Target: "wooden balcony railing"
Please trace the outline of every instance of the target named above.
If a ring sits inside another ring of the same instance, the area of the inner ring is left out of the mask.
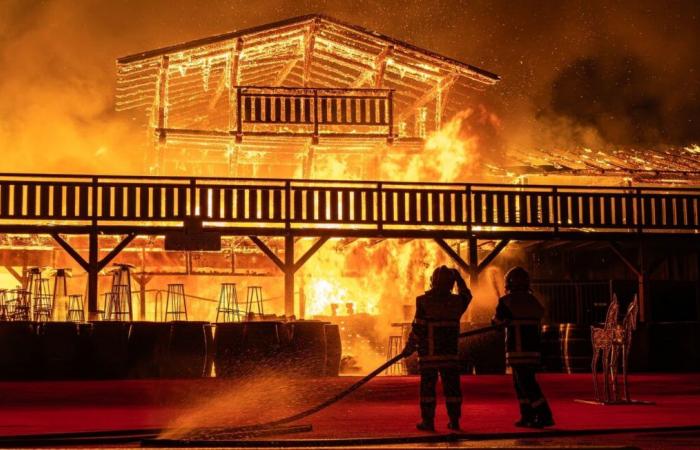
[[[259,235],[284,233],[379,236],[416,236],[507,235],[534,236],[539,234],[560,235],[575,232],[593,235],[612,232],[630,234],[658,233],[697,234],[700,230],[700,190],[661,188],[594,188],[570,186],[518,186],[514,185],[317,181],[265,179],[234,179],[98,176],[57,176],[0,174],[0,232],[23,230],[27,232],[80,231],[79,227],[89,225],[105,227],[116,233],[122,228],[155,235],[161,227],[180,226],[185,218],[199,218],[224,233],[243,234],[255,228]]]
[[[324,89],[269,87],[248,87],[236,87],[237,103],[237,123],[236,134],[239,138],[245,135],[276,135],[285,134],[308,135],[316,139],[320,136],[383,136],[390,140],[393,136],[393,94],[391,90],[381,89]]]

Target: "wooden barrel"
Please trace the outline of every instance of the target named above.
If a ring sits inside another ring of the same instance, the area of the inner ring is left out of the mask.
[[[46,322],[39,325],[39,348],[42,378],[50,380],[71,379],[78,378],[82,365],[81,362],[80,341],[78,325],[74,322]]]
[[[186,321],[172,321],[170,325],[170,330],[167,349],[163,362],[161,376],[168,378],[199,378],[203,376],[206,367],[207,345],[205,326],[209,325],[209,322]]]
[[[242,357],[244,346],[245,323],[217,323],[215,329],[214,337],[215,347],[215,355],[214,357],[215,369],[217,377],[231,377],[240,374],[241,368],[243,361]]]
[[[128,362],[129,336],[131,325],[129,322],[117,321],[96,321],[92,323],[92,331],[90,341],[90,375],[99,379],[118,379],[125,378],[128,373]]]
[[[321,321],[296,321],[290,323],[290,372],[295,375],[302,376],[318,377],[323,376],[326,364],[326,346],[325,323]]]
[[[592,356],[591,337],[590,326],[567,323],[559,325],[560,342],[562,355],[562,362],[565,373],[581,373],[590,372]]]
[[[0,322],[0,379],[5,380],[15,380],[19,379],[24,380],[34,379],[38,377],[40,368],[39,362],[38,345],[37,324],[27,321],[16,321],[14,322]]]
[[[205,377],[209,377],[213,376],[213,370],[215,353],[214,327],[210,322],[204,326],[205,331],[206,345],[206,364],[204,374]]]
[[[325,376],[338,376],[339,374],[340,363],[342,355],[342,346],[339,326],[336,324],[325,324],[326,350],[326,359]]]
[[[132,322],[128,343],[128,376],[131,378],[156,378],[161,376],[162,366],[168,346],[170,334],[170,323],[148,322]]]
[[[250,366],[247,370],[262,369],[281,369],[281,366],[284,362],[281,357],[283,349],[287,347],[289,340],[289,332],[284,322],[275,321],[252,321],[245,323],[244,350],[244,358],[248,361]]]
[[[541,350],[543,370],[547,372],[562,372],[563,368],[562,363],[562,355],[560,334],[559,325],[543,325],[541,329]]]

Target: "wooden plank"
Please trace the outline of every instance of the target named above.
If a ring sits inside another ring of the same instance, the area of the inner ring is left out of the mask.
[[[601,224],[603,225],[610,226],[614,225],[612,219],[612,213],[614,205],[614,195],[602,195],[603,207]]]
[[[283,191],[280,189],[276,189],[272,191],[272,202],[273,212],[272,216],[273,220],[278,221],[282,219],[283,201],[283,196],[282,198]],[[289,213],[287,210],[287,216]]]
[[[14,183],[13,202],[13,217],[20,217],[24,215],[23,210],[23,189],[24,183]]]
[[[30,183],[26,185],[26,192],[24,201],[26,205],[26,217],[34,217],[36,212],[36,203],[37,199],[36,188],[37,187],[35,183]]]
[[[244,105],[243,112],[243,117],[245,122],[250,122],[253,120],[252,115],[252,109],[253,111],[252,104],[253,100],[252,98],[248,96],[244,96],[243,99],[243,107]]]
[[[382,192],[384,198],[380,201],[384,202],[383,210],[384,214],[383,221],[389,223],[394,223],[396,222],[394,214],[395,204],[395,190],[387,189]]]
[[[455,221],[456,224],[465,224],[464,210],[465,211],[464,203],[466,199],[466,192],[456,192],[455,195],[454,211]]]
[[[365,215],[366,219],[365,221],[370,222],[375,222],[379,219],[376,216],[374,211],[375,207],[375,200],[374,195],[375,191],[368,189],[363,190],[365,195],[364,210]]]
[[[473,192],[473,205],[474,213],[472,216],[472,222],[476,225],[480,225],[484,223],[483,214],[483,200],[484,192]]]
[[[456,197],[455,192],[445,192],[443,196],[443,204],[444,218],[444,222],[452,224],[456,222],[453,216],[453,205]]]
[[[559,213],[561,220],[561,224],[559,225],[566,227],[570,226],[570,196],[567,194],[561,194],[560,192],[559,197],[560,204],[559,205]]]
[[[257,220],[258,214],[258,205],[259,191],[256,187],[247,189],[248,195],[247,219],[251,220]]]
[[[416,190],[408,190],[408,200],[409,212],[408,221],[410,224],[414,224],[418,223],[418,196]]]
[[[245,199],[246,191],[241,188],[235,190],[236,195],[235,202],[235,220],[245,220]]]
[[[552,197],[550,193],[541,193],[543,194],[538,194],[539,200],[541,204],[541,219],[540,224],[547,226],[551,225],[552,221],[550,215],[551,208],[550,205],[550,201]]]
[[[210,212],[213,219],[222,219],[221,208],[221,192],[223,190],[219,187],[211,187],[211,195],[212,199],[211,204],[211,210]]]
[[[271,216],[270,211],[270,189],[263,189],[260,191],[261,213],[261,218],[266,221],[270,220]]]
[[[147,185],[141,185],[139,191],[139,201],[138,216],[141,218],[149,218],[149,189]],[[182,195],[185,192],[181,192]]]
[[[343,189],[341,199],[341,208],[340,219],[345,222],[350,222],[350,218],[351,218],[350,214],[351,200],[350,201],[351,195],[351,191],[348,189]]]
[[[295,189],[297,190],[292,191],[292,197],[294,209],[293,210],[294,212],[292,218],[294,220],[303,220],[303,205],[302,201],[303,197],[303,190],[299,189]]]
[[[234,220],[233,213],[234,202],[233,195],[233,190],[229,188],[225,188],[223,191],[223,220]]]
[[[111,218],[112,214],[111,209],[111,186],[107,185],[103,185],[101,188],[101,218],[106,219]],[[61,203],[63,203],[63,195],[59,195]],[[60,209],[58,209],[59,214],[62,214]],[[53,198],[56,199],[56,196]]]
[[[162,187],[159,185],[155,185],[153,188],[153,218],[163,218],[162,211]]]
[[[528,223],[531,225],[539,225],[539,213],[538,208],[537,195],[533,193],[530,193],[527,195],[528,199]]]
[[[353,221],[358,222],[362,222],[366,220],[363,217],[363,205],[362,190],[352,190],[351,193],[353,200],[352,199],[353,205]]]
[[[50,217],[49,213],[50,189],[50,184],[46,183],[41,184],[39,216],[45,218]],[[2,187],[0,184],[0,190]],[[2,215],[1,211],[0,215]]]
[[[123,219],[124,217],[123,203],[124,199],[123,190],[123,185],[113,185],[114,191],[114,213],[113,218],[118,219]]]
[[[420,223],[425,224],[430,224],[430,217],[429,212],[430,214],[429,203],[429,193],[423,190],[420,194]]]
[[[431,223],[441,223],[441,210],[442,210],[441,206],[440,195],[439,191],[432,191],[430,194],[431,216]]]
[[[184,218],[187,214],[187,194],[188,188],[184,186],[179,186],[177,189],[177,218]]]
[[[580,200],[581,196],[574,194],[570,194],[571,208],[571,218],[572,226],[578,227],[582,225],[580,214]]]
[[[7,218],[10,216],[9,209],[10,202],[9,199],[10,198],[9,193],[10,189],[9,188],[9,183],[3,182],[0,185],[0,217]]]
[[[494,198],[492,192],[485,192],[484,211],[486,216],[485,223],[490,225],[494,223]]]
[[[137,190],[135,185],[129,184],[131,185],[126,185],[127,213],[127,217],[132,221],[136,216],[136,190]],[[172,211],[174,206],[173,194],[173,188],[166,188],[170,191],[169,200],[169,205],[166,201],[166,210],[169,217],[173,217]],[[81,201],[83,196],[81,192]]]
[[[506,222],[505,215],[505,193],[499,192],[494,193],[495,197],[496,216],[496,220],[498,224],[503,224]]]

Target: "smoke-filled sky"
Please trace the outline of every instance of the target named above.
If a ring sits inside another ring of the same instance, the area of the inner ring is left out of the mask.
[[[488,106],[501,117],[505,144],[522,148],[532,145],[619,145],[690,144],[700,142],[700,2],[696,1],[487,1],[442,1],[380,0],[341,1],[205,0],[0,0],[0,171],[24,171],[103,172],[138,171],[141,166],[135,133],[113,110],[115,59],[119,56],[300,15],[318,12],[367,27],[500,74],[503,82],[490,89]]]

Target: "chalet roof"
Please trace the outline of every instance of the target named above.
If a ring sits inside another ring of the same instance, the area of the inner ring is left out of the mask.
[[[346,48],[336,60],[349,65],[363,68],[381,53],[384,48],[391,47],[392,59],[405,63],[408,71],[412,69],[424,76],[430,77],[432,71],[437,78],[449,74],[455,74],[482,85],[490,85],[500,80],[499,76],[479,68],[364,28],[343,22],[325,15],[313,14],[288,19],[272,23],[195,40],[158,49],[146,51],[122,57],[117,60],[118,65],[128,65],[132,63],[142,62],[167,55],[172,57],[192,58],[193,54],[205,52],[210,55],[212,51],[232,49],[240,38],[243,42],[244,49],[250,45],[260,46],[276,39],[304,36],[304,31],[311,23],[316,25],[318,35],[327,41],[338,42],[342,49],[342,41],[350,42],[352,48]]]

